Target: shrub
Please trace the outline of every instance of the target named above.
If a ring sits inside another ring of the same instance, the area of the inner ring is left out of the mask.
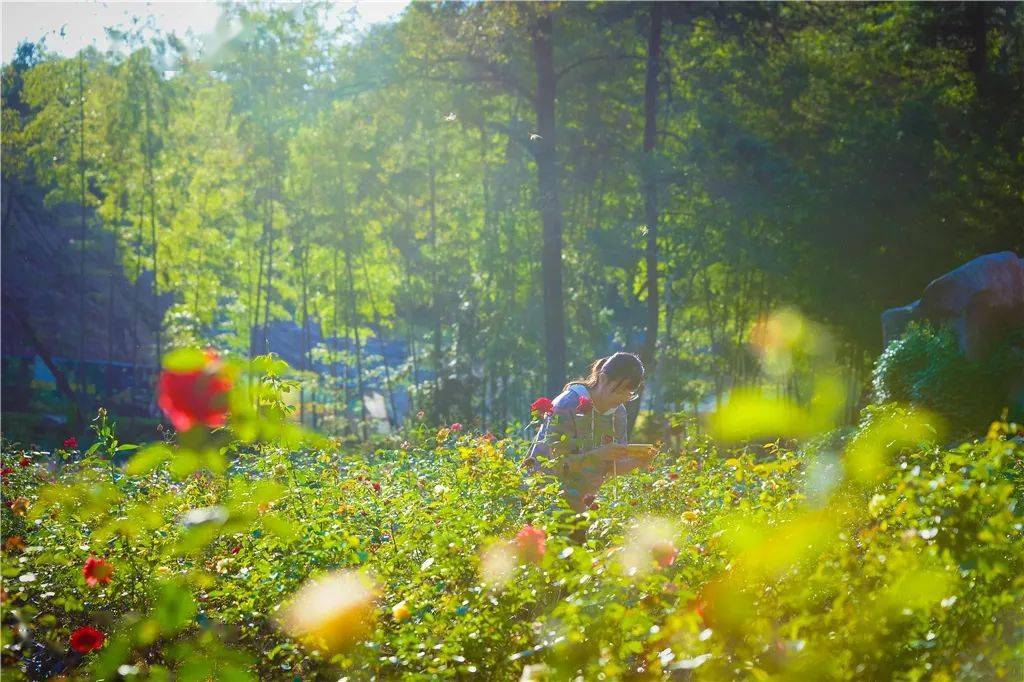
[[[949,327],[912,322],[904,334],[890,343],[876,363],[872,377],[875,401],[879,403],[895,402],[922,406],[945,418],[952,433],[963,435],[984,433],[990,423],[1000,417],[1002,410],[1008,406],[1008,396],[1012,386],[1024,376],[1024,329],[1009,333],[983,361],[973,362],[964,357],[954,333]],[[1022,405],[1015,405],[1009,419],[1020,420]]]
[[[416,423],[396,445],[345,447],[289,427],[285,396],[292,388],[273,357],[255,363],[252,390],[232,362],[202,353],[177,353],[167,361],[168,369],[190,379],[177,402],[211,421],[139,450],[121,442],[105,413],[95,422],[96,444],[69,457],[2,444],[3,591],[1,596],[4,678],[234,680],[498,678],[605,679],[681,677],[708,679],[1020,679],[1024,626],[1018,617],[1024,605],[1024,440],[1017,425],[997,422],[983,440],[939,448],[936,430],[921,410],[875,405],[844,445],[838,431],[794,449],[775,441],[756,455],[722,446],[688,428],[679,449],[661,456],[650,467],[606,483],[587,512],[573,514],[552,477],[522,473],[526,441]],[[220,388],[231,381],[227,426],[200,400],[203,386]],[[123,466],[116,455],[134,453]]]
[[[549,477],[523,479],[516,462],[527,444],[420,427],[400,449],[339,453],[334,446],[287,449],[266,445],[229,445],[227,472],[174,474],[172,461],[140,474],[125,474],[102,448],[50,476],[44,455],[5,444],[3,462],[32,460],[5,475],[3,515],[5,623],[23,625],[24,640],[5,627],[5,676],[68,674],[109,678],[120,667],[146,677],[173,673],[183,679],[444,678],[485,672],[502,679],[517,678],[526,665],[545,666],[556,679],[672,675],[696,668],[704,680],[776,674],[831,679],[943,676],[980,680],[1019,673],[1024,595],[1022,444],[1006,429],[949,450],[910,442],[892,452],[870,486],[849,486],[832,452],[778,448],[768,461],[694,440],[646,470],[605,485],[595,510],[572,515]],[[378,585],[375,615],[362,643],[330,658],[287,637],[276,625],[275,611],[311,577],[361,569]],[[509,564],[505,583],[496,587],[482,578],[482,556],[487,547],[508,546],[527,524],[545,530],[546,548],[535,560]],[[71,651],[68,638],[80,627],[93,627],[106,637],[102,648],[81,655]],[[88,584],[82,572],[92,556],[114,568],[109,583]],[[867,430],[908,413],[876,410]]]

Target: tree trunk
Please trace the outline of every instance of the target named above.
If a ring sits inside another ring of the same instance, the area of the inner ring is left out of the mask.
[[[118,216],[115,223],[115,231],[111,238],[110,267],[108,275],[107,333],[107,365],[105,375],[105,395],[113,395],[113,368],[115,325],[115,316],[114,297],[116,277],[119,270],[117,258],[119,234],[123,226],[125,217],[124,194],[123,192],[118,195],[117,201],[118,209]],[[124,187],[124,178],[118,177],[119,186]]]
[[[410,314],[410,318],[406,322],[406,329],[407,349],[410,361],[410,371],[411,371],[409,396],[410,410],[414,413],[416,412],[415,391],[416,393],[418,379],[415,340],[412,320]],[[412,291],[411,276],[411,264],[409,258],[403,258],[404,265],[405,285],[407,293]]]
[[[650,20],[647,45],[647,55],[644,100],[644,113],[645,121],[643,143],[642,187],[647,231],[645,252],[647,301],[645,337],[640,354],[648,375],[652,375],[655,369],[658,328],[659,324],[659,300],[658,277],[659,254],[657,241],[659,216],[657,190],[657,171],[654,151],[657,139],[657,107],[658,103],[663,7],[662,3],[651,3],[650,8]],[[633,427],[639,408],[639,400],[630,404],[628,412],[629,428]]]
[[[393,429],[397,427],[398,421],[390,370],[385,353],[383,338],[381,332],[381,318],[372,294],[373,288],[364,257],[361,263],[367,287],[367,292],[374,318],[374,329],[380,344],[382,361],[385,377],[385,386],[388,398],[388,404],[390,408],[388,412],[388,425]]]
[[[78,291],[79,295],[78,354],[76,366],[78,375],[76,379],[82,394],[86,394],[86,387],[84,382],[85,340],[86,335],[85,306],[85,293],[86,289],[85,274],[85,247],[87,236],[86,207],[86,167],[84,153],[85,127],[84,106],[84,56],[80,52],[79,57],[79,153],[80,204],[79,269]]]
[[[262,353],[269,353],[268,333],[269,329],[269,310],[271,303],[271,298],[273,275],[274,238],[273,223],[273,200],[268,200],[268,208],[267,223],[268,227],[267,236],[268,243],[267,248],[268,253],[267,264],[267,268],[266,287],[264,299],[264,316],[262,328]]]
[[[145,202],[144,195],[140,195],[137,220],[135,242],[135,271],[133,279],[130,328],[133,339],[130,356],[131,392],[134,401],[135,392],[138,387],[139,370],[137,366],[138,354],[141,349],[139,338],[139,310],[140,306],[138,281],[142,271],[142,251],[144,212]]]
[[[333,297],[332,342],[333,353],[331,360],[331,374],[332,380],[331,389],[334,427],[336,435],[339,431],[338,426],[338,385],[337,364],[339,360],[339,350],[338,346],[340,311],[340,293],[338,285],[338,251],[334,248],[332,265]]]
[[[310,343],[308,301],[308,247],[304,247],[300,252],[300,269],[303,325],[302,330],[302,347],[303,379],[300,385],[300,424],[305,424],[305,396],[304,385],[310,368],[309,347]]]
[[[256,341],[258,328],[265,255],[267,226],[266,221],[266,206],[264,202],[264,214],[262,235],[259,241],[259,255],[255,285],[249,289],[249,311],[251,315],[249,360],[257,354],[257,345]]]
[[[361,342],[355,304],[354,277],[352,268],[351,249],[346,247],[345,256],[345,262],[348,282],[349,300],[350,324],[354,334],[355,353],[357,376],[357,392],[360,408],[360,425],[362,438],[365,442],[368,438],[367,425],[367,413],[365,400]]]
[[[566,342],[562,282],[562,233],[563,229],[559,190],[559,174],[556,155],[556,113],[555,109],[556,79],[554,66],[553,21],[550,12],[545,11],[537,19],[533,28],[532,49],[536,74],[535,108],[538,139],[534,140],[537,171],[539,208],[543,226],[543,234],[541,260],[543,293],[546,375],[546,388],[549,395],[556,395],[561,389],[565,380]]]
[[[157,318],[155,327],[156,359],[158,366],[162,356],[162,315],[160,315],[158,277],[158,242],[155,215],[156,192],[153,167],[154,163],[152,145],[152,97],[147,73],[145,92],[145,140],[147,186],[149,198],[149,216],[151,241],[153,250],[152,257],[154,303],[157,309]]]
[[[989,9],[984,2],[972,2],[966,4],[972,44],[968,59],[969,66],[974,75],[977,91],[982,99],[988,96],[986,75],[987,71],[987,55],[988,43],[987,39],[988,27],[987,16]]]
[[[429,147],[428,171],[429,175],[429,220],[431,251],[430,258],[432,263],[431,272],[431,302],[432,314],[434,322],[432,359],[434,368],[434,385],[433,396],[434,410],[438,412],[437,417],[446,417],[446,410],[439,405],[442,370],[442,325],[439,295],[439,266],[437,250],[436,197],[436,164],[434,140],[431,136]]]

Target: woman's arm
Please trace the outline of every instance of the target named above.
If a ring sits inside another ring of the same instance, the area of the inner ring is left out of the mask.
[[[612,441],[623,446],[628,443],[628,417],[625,405],[619,405],[612,417],[614,435]]]

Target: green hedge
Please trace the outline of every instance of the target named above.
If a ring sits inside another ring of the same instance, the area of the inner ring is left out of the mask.
[[[960,350],[956,336],[950,327],[911,322],[904,334],[890,343],[879,358],[873,372],[874,401],[878,403],[895,402],[923,406],[946,419],[951,432],[963,435],[984,433],[991,422],[1000,418],[1003,408],[1010,408],[1010,420],[1024,421],[1024,408],[1019,399],[1012,406],[1008,399],[1013,381],[1024,376],[1024,329],[1009,333],[983,361],[975,362],[968,360]]]

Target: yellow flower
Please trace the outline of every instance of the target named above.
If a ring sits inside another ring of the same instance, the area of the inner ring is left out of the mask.
[[[30,502],[27,497],[21,496],[12,501],[11,512],[18,516],[25,516],[30,506]]]
[[[349,571],[336,571],[306,582],[283,609],[278,623],[284,632],[309,647],[331,654],[343,651],[365,637],[372,629],[376,612],[377,592],[371,580],[364,575]]]
[[[392,617],[397,622],[401,622],[407,619],[411,616],[411,612],[404,599],[392,607]]]

